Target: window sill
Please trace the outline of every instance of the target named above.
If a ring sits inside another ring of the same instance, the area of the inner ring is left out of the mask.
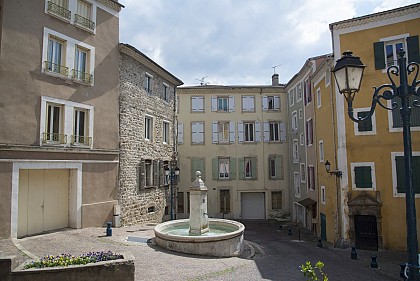
[[[70,19],[67,18],[59,14],[49,11],[47,11],[47,14],[51,16],[67,23],[70,23]]]
[[[85,26],[81,24],[77,23],[73,24],[80,29],[90,33],[93,34],[95,34],[95,29],[92,29]]]

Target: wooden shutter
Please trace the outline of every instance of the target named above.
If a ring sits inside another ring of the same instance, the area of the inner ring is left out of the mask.
[[[261,126],[260,121],[256,121],[255,124],[255,140],[256,142],[260,142],[261,140]]]
[[[184,136],[183,127],[183,123],[179,123],[178,126],[178,144],[183,144],[184,142]]]
[[[235,104],[234,100],[234,96],[229,96],[229,112],[234,112]]]
[[[244,168],[245,170],[244,163],[244,158],[239,158],[238,161],[238,169],[239,179],[242,180],[245,178]]]
[[[264,122],[263,125],[263,142],[269,142],[270,140],[270,129],[269,122]]]
[[[280,179],[283,180],[284,178],[283,158],[283,157],[284,156],[278,155],[280,156],[276,156],[275,160],[276,170],[276,179]]]
[[[385,69],[386,65],[385,59],[384,42],[375,42],[373,46],[374,48],[375,67],[376,70],[383,69]]]
[[[152,161],[153,169],[153,181],[152,186],[158,186],[159,184],[159,162],[158,160],[154,160]]]
[[[405,163],[404,156],[396,156],[395,159],[396,163],[397,185],[397,192],[400,193],[406,193],[405,182]],[[420,191],[420,156],[413,156],[412,160],[413,176],[413,184],[414,192],[419,195]]]
[[[263,111],[267,111],[268,109],[268,98],[267,96],[263,96],[262,99],[262,109]]]
[[[164,162],[163,160],[159,160],[158,165],[158,184],[157,182],[158,187],[163,187],[164,185],[164,172],[163,165],[164,167]]]
[[[215,180],[219,179],[219,159],[217,158],[212,158],[212,179]]]
[[[229,179],[234,180],[237,178],[236,168],[237,160],[236,158],[230,158],[229,161],[229,173],[230,171]]]
[[[238,141],[239,143],[243,143],[244,141],[244,128],[243,123],[244,122],[240,121],[238,123]]]
[[[218,143],[218,122],[216,121],[215,120],[212,124],[212,143]]]
[[[212,98],[211,96],[211,111],[217,111],[217,97],[213,96]]]
[[[204,158],[191,158],[191,182],[195,181],[196,177],[196,172],[199,171],[201,172],[201,176],[203,181],[205,180],[205,165]]]
[[[280,127],[280,140],[282,143],[286,142],[286,127],[284,122],[281,122],[279,123]]]
[[[251,157],[251,179],[257,179],[258,177],[258,168],[257,157]]]
[[[274,110],[280,110],[280,97],[278,96],[274,96]]]
[[[235,122],[231,122],[233,121],[229,122],[229,139],[230,143],[235,143]]]
[[[139,189],[144,189],[145,185],[145,160],[143,159],[141,159],[140,162],[138,169],[138,179]]]
[[[372,188],[372,184],[371,167],[369,166],[360,166],[354,168],[355,178],[355,184],[357,188]]]
[[[407,53],[408,61],[409,63],[414,62],[420,63],[419,46],[419,37],[417,36],[411,36],[406,38],[407,44]]]

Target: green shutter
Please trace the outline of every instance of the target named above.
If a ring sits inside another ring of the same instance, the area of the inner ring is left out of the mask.
[[[244,158],[239,158],[238,161],[238,165],[239,179],[242,180],[245,178],[244,168],[245,170],[244,163]]]
[[[257,179],[258,177],[258,171],[257,167],[258,167],[257,161],[257,157],[252,157],[251,160],[251,169],[252,169],[251,173],[252,179]]]
[[[204,158],[191,158],[191,182],[194,182],[196,178],[196,172],[199,171],[201,172],[201,178],[204,182],[205,180],[205,165]]]
[[[219,162],[218,158],[212,158],[212,179],[215,180],[219,179]]]
[[[419,46],[419,37],[417,36],[411,36],[406,38],[407,44],[407,52],[408,62],[415,62],[420,63]]]
[[[276,172],[276,179],[284,179],[284,175],[283,162],[283,156],[280,155],[275,158]]]
[[[141,159],[138,169],[138,185],[139,183],[138,189],[140,190],[144,188],[145,184],[145,174],[144,176],[145,170],[145,160],[143,159]]]
[[[411,126],[414,127],[420,126],[420,107],[416,107],[412,106],[415,100],[419,98],[415,96],[410,96],[409,99],[409,104],[411,107]],[[401,101],[399,98],[395,98],[391,101],[394,103],[394,101],[397,105],[396,109],[392,110],[393,126],[393,128],[400,128],[403,126],[402,122],[402,118],[400,112],[401,105]]]
[[[235,158],[230,158],[229,165],[229,169],[230,173],[229,178],[232,180],[236,180],[237,175],[236,174],[236,165],[237,159]]]
[[[152,161],[153,169],[153,184],[151,185],[155,186],[158,186],[159,184],[159,162],[158,160],[154,160]]]
[[[375,64],[375,68],[376,70],[381,69],[385,69],[386,65],[385,64],[385,55],[384,46],[384,42],[375,42],[374,45],[374,50]]]
[[[396,156],[395,159],[396,165],[397,183],[397,192],[400,193],[405,193],[405,169],[404,165],[405,165],[403,156]]]
[[[358,125],[358,130],[359,132],[368,131],[373,131],[372,120],[373,119],[369,118],[362,122],[359,122]],[[360,111],[362,112],[358,112],[357,115],[358,118],[364,118],[370,113],[367,111]]]
[[[372,184],[371,167],[369,166],[359,166],[361,167],[356,167],[354,168],[355,176],[355,184],[357,188],[372,188]]]

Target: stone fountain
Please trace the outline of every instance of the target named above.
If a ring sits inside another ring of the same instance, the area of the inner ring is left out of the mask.
[[[155,234],[155,241],[157,245],[163,248],[178,252],[209,256],[223,257],[240,256],[243,250],[243,241],[244,225],[238,222],[230,220],[209,218],[207,212],[207,196],[208,190],[201,179],[201,172],[197,171],[195,180],[190,190],[190,219],[175,220],[162,223],[156,226],[154,230]]]

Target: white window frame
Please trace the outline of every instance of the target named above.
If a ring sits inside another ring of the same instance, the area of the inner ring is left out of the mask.
[[[304,146],[305,144],[305,140],[304,133],[300,133],[300,137],[299,135],[300,139],[300,146]]]
[[[289,92],[289,105],[291,108],[294,104],[294,88],[292,88]]]
[[[247,179],[252,179],[254,175],[252,173],[253,168],[252,165],[252,157],[244,157],[244,178]],[[249,167],[248,174],[247,172],[247,164]]]
[[[164,101],[169,102],[170,90],[168,89],[170,89],[168,84],[164,83],[163,84],[163,99]]]
[[[242,96],[241,101],[242,99],[242,112],[255,112],[255,96]]]
[[[162,142],[165,144],[169,144],[170,140],[170,122],[164,120],[162,123]]]
[[[269,130],[269,142],[280,142],[280,122],[276,121],[270,121],[272,122],[268,122]],[[277,132],[276,130],[277,127]]]
[[[153,86],[153,75],[151,74],[146,72],[145,75],[145,90],[148,94],[152,94]]]
[[[351,162],[350,165],[351,172],[352,188],[353,190],[368,191],[375,191],[376,189],[376,179],[375,166],[375,162]],[[355,175],[354,168],[356,167],[370,167],[371,169],[372,184],[372,188],[357,188],[356,186],[355,179]]]
[[[299,163],[299,148],[298,141],[297,139],[293,139],[292,153],[293,163]]]
[[[354,131],[356,136],[369,135],[376,135],[376,115],[374,112],[373,115],[371,117],[372,127],[372,131],[359,131],[358,127],[358,123],[354,122]],[[356,119],[359,112],[369,112],[370,110],[370,108],[355,108],[354,111],[354,115]],[[391,123],[392,121],[392,113],[390,110],[391,114]],[[390,129],[392,127],[392,123],[391,125]]]
[[[300,169],[301,181],[302,183],[306,183],[306,164],[304,163],[300,163]]]
[[[50,76],[58,77],[63,78],[66,80],[72,80],[73,82],[87,84],[79,79],[72,79],[72,70],[75,69],[75,61],[76,48],[80,47],[88,52],[87,64],[87,68],[86,73],[92,75],[94,78],[95,60],[95,47],[62,34],[46,27],[44,27],[43,38],[43,45],[41,61],[41,72]],[[48,42],[50,38],[54,38],[61,41],[66,42],[63,45],[62,56],[62,60],[63,66],[68,67],[68,74],[67,76],[57,73],[49,71],[45,66],[45,63],[48,59]],[[94,79],[87,85],[94,86]]]
[[[230,177],[230,158],[218,158],[218,178],[221,180],[228,180]]]
[[[249,143],[257,142],[256,141],[256,126],[255,122],[243,122],[243,136],[244,142]],[[246,133],[247,132],[249,133]]]
[[[326,203],[326,190],[325,186],[321,186],[320,189],[320,198],[321,204],[325,205]]]
[[[280,109],[280,96],[272,95],[268,95],[270,96],[263,96],[263,110],[266,111],[279,111]]]
[[[298,129],[298,119],[297,112],[298,111],[294,110],[291,115],[291,128],[293,132],[297,131]]]
[[[300,175],[298,172],[294,172],[294,185],[295,193],[295,197],[300,198],[301,194],[301,187],[300,182],[301,184]]]
[[[191,101],[191,112],[194,113],[198,112],[200,113],[205,112],[204,107],[204,103],[205,101],[203,96],[191,96],[190,103]]]
[[[383,69],[382,70],[383,73],[386,73],[388,67],[389,67],[386,56],[386,47],[387,43],[391,43],[394,45],[398,42],[403,44],[404,51],[405,50],[407,50],[406,42],[406,38],[409,37],[409,34],[407,33],[403,34],[388,37],[382,38],[379,39],[380,42],[384,42],[384,51],[383,49],[385,56],[385,66],[387,66]],[[393,61],[395,61],[395,65],[397,65],[396,60]],[[398,56],[394,57],[397,58],[398,58]]]
[[[396,197],[400,198],[405,198],[405,193],[398,193],[397,190],[397,178],[396,167],[396,163],[395,159],[397,156],[402,157],[404,156],[404,152],[391,152],[391,160],[392,174],[393,192],[393,196]],[[420,151],[413,151],[412,154],[413,157],[420,157]],[[420,194],[415,194],[415,198],[420,198]]]
[[[323,140],[320,140],[319,143],[319,162],[324,162],[324,144]]]
[[[321,89],[319,88],[318,87],[316,91],[317,99],[317,108],[320,108],[322,104],[321,95]]]
[[[270,156],[269,159],[269,169],[270,179],[276,179],[277,177],[277,173],[276,160],[276,156]],[[274,175],[273,173],[274,171]]]
[[[308,118],[306,122],[305,129],[307,133],[306,138],[307,136],[307,146],[312,146],[314,141],[314,127],[313,120],[312,118]],[[309,128],[309,123],[311,123],[311,125]],[[308,128],[310,129],[307,129]]]
[[[153,126],[154,121],[153,116],[146,114],[145,113],[144,122],[144,139],[147,141],[152,141],[153,139]]]
[[[299,82],[296,87],[296,102],[300,102],[302,99],[303,95],[303,91],[302,82]]]
[[[60,146],[71,146],[71,137],[74,131],[74,120],[75,108],[82,109],[86,111],[88,120],[85,122],[88,128],[87,133],[87,137],[91,137],[91,142],[90,146],[82,146],[92,148],[94,139],[94,106],[60,99],[45,96],[41,96],[41,107],[40,114],[41,112],[40,121],[40,139],[39,139],[41,147],[44,143],[42,137],[46,129],[47,108],[48,104],[54,104],[61,105],[63,110],[62,115],[63,120],[61,122],[63,130],[62,131],[63,134],[68,136],[67,143],[63,144],[57,144]]]
[[[302,119],[303,117],[303,110],[301,109],[299,109],[299,119]]]

